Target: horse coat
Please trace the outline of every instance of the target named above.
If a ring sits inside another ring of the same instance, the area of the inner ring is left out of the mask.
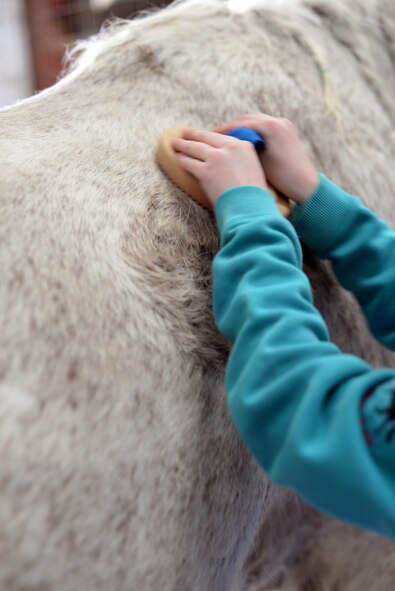
[[[258,3],[254,10],[237,14],[222,0],[185,0],[159,11],[146,11],[134,20],[117,22],[72,52],[72,68],[55,86],[0,113],[0,591],[261,591],[268,588],[354,591],[391,589],[395,574],[395,550],[390,542],[319,514],[305,506],[294,494],[274,486],[244,448],[228,416],[223,380],[230,344],[218,333],[212,317],[211,264],[219,245],[214,216],[192,201],[165,176],[154,159],[160,132],[179,123],[209,130],[245,113],[264,112],[294,120],[317,167],[395,226],[394,5],[387,2],[314,0]],[[395,367],[395,358],[373,339],[353,297],[337,285],[330,266],[304,248],[304,268],[311,281],[315,303],[328,325],[332,340],[344,350],[362,357],[375,366]]]

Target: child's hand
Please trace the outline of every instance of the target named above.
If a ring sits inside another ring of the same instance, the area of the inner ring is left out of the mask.
[[[252,143],[228,136],[210,131],[191,129],[183,129],[182,138],[173,138],[170,143],[176,152],[178,161],[182,168],[197,178],[211,203],[213,207],[220,196],[226,190],[243,185],[252,185],[267,189],[266,178],[256,151]]]
[[[250,115],[244,115],[227,125],[214,130],[219,133],[223,133],[237,127],[248,127],[255,130],[263,136],[267,142],[267,150],[260,152],[260,157],[268,182],[276,189],[290,199],[302,205],[314,191],[317,187],[320,181],[317,170],[307,155],[299,138],[297,130],[293,123],[287,119],[271,117],[262,113]]]

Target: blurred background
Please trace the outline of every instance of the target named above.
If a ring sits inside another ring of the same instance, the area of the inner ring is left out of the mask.
[[[14,103],[54,84],[58,78],[62,69],[62,60],[66,47],[72,45],[74,41],[88,37],[98,32],[104,20],[112,16],[126,18],[131,17],[141,10],[156,6],[167,6],[172,0],[13,0],[0,0],[0,107]]]
[[[141,10],[153,7],[163,7],[171,4],[171,0],[0,0],[0,108],[12,104],[54,84],[62,71],[62,61],[66,48],[78,40],[86,38],[98,32],[103,22],[111,16],[129,18],[134,16]],[[249,9],[264,0],[225,0],[228,4],[230,9],[239,12]]]

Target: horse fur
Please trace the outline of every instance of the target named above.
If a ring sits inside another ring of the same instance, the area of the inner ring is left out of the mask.
[[[212,317],[211,262],[219,246],[214,217],[181,192],[158,168],[154,155],[161,131],[177,123],[210,129],[245,113],[262,111],[294,120],[317,167],[363,201],[390,224],[395,225],[394,20],[393,0],[263,2],[247,13],[232,12],[223,0],[181,0],[162,10],[145,11],[131,21],[115,22],[71,53],[72,68],[54,87],[0,112],[0,324],[0,591],[261,591],[265,589],[361,590],[386,591],[394,584],[395,550],[389,541],[314,512],[291,492],[274,486],[244,448],[228,416],[223,381],[229,344],[218,332]],[[328,325],[332,340],[346,352],[356,354],[376,366],[395,367],[395,358],[373,339],[354,299],[337,285],[330,266],[304,248],[304,268],[311,281],[315,303]]]

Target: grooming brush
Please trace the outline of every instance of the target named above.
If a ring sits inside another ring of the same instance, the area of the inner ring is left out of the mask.
[[[175,126],[167,129],[162,133],[157,150],[156,157],[159,164],[164,171],[178,186],[203,207],[211,211],[213,208],[208,198],[196,177],[183,169],[179,164],[175,152],[170,143],[172,139],[176,137],[180,138],[182,129],[188,128],[184,126]],[[262,151],[266,149],[266,143],[263,137],[253,129],[242,127],[238,127],[224,134],[246,141],[253,143],[258,154]],[[276,201],[277,206],[284,217],[288,217],[290,213],[290,204],[288,199],[269,186],[269,190],[273,195]]]

